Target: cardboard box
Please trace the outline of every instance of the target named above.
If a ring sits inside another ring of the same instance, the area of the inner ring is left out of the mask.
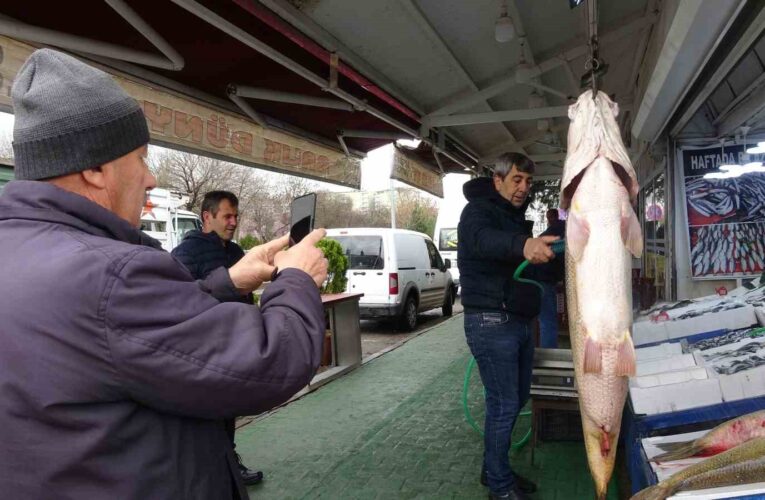
[[[717,375],[720,385],[722,396],[725,401],[733,401],[757,397],[765,396],[765,365],[757,367],[730,375]]]
[[[732,330],[749,327],[758,323],[755,315],[754,307],[747,305],[740,308],[712,313],[682,320],[668,321],[664,322],[669,340],[684,338],[693,335],[719,330]]]
[[[671,371],[680,370],[696,367],[697,365],[693,354],[682,354],[667,358],[650,360],[636,363],[636,376],[640,376],[654,374]]]
[[[662,359],[682,354],[682,345],[678,342],[673,343],[665,343],[654,346],[641,348],[636,349],[636,361],[639,363],[649,360]]]
[[[702,380],[710,378],[710,376],[707,369],[702,367],[695,367],[689,369],[670,371],[659,373],[640,376],[630,378],[630,387],[636,387],[645,388],[682,383],[694,380]]]
[[[633,323],[632,337],[633,337],[633,345],[637,346],[662,342],[666,342],[668,339],[668,334],[665,325],[666,322],[654,322],[647,320]]]
[[[722,403],[722,395],[718,379],[711,378],[703,380],[694,380],[682,383],[645,388],[635,387],[630,388],[630,395],[633,408],[636,414],[645,414],[649,415],[672,412]]]

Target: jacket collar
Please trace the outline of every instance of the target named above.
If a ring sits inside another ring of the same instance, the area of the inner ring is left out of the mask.
[[[464,184],[463,189],[463,193],[465,197],[469,202],[473,201],[484,200],[496,205],[500,208],[513,214],[525,218],[525,213],[532,200],[532,194],[530,193],[523,205],[519,208],[514,206],[510,201],[501,196],[494,186],[492,177],[480,177],[471,180]]]
[[[117,240],[133,244],[161,248],[161,244],[110,211],[79,195],[62,189],[50,183],[38,181],[12,181],[6,185],[0,198],[0,220],[19,219],[53,223],[70,226],[90,234]]]

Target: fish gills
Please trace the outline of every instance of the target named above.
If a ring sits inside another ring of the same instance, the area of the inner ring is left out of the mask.
[[[659,447],[666,452],[652,458],[652,462],[666,462],[696,456],[711,456],[723,452],[751,439],[758,437],[765,437],[765,410],[755,412],[741,416],[723,423],[714,428],[704,435],[695,440],[683,442],[660,444]]]

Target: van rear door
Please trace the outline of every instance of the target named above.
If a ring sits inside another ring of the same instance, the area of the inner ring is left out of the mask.
[[[365,293],[360,300],[360,304],[388,304],[390,300],[389,289],[389,277],[386,271],[386,260],[384,240],[382,235],[339,235],[330,237],[339,242],[343,249],[344,253],[349,260],[349,269],[347,273],[348,283],[345,291],[352,293]]]

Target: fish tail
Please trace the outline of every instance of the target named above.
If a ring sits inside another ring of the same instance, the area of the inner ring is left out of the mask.
[[[636,371],[635,349],[631,338],[629,332],[626,332],[618,347],[617,357],[616,372],[616,376],[634,376]]]
[[[677,460],[694,456],[702,452],[703,448],[696,440],[691,441],[657,444],[657,446],[665,452],[650,459],[653,462],[663,462]]]
[[[584,356],[584,373],[601,373],[602,369],[601,356],[602,352],[601,344],[590,336],[586,334]]]

